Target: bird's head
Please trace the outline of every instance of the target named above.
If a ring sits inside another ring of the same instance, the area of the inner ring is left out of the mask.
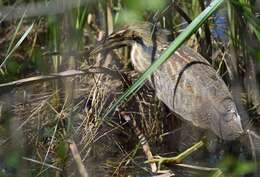
[[[137,71],[142,72],[146,70],[150,65],[152,60],[158,57],[159,52],[163,50],[168,44],[170,33],[166,30],[161,29],[154,25],[149,23],[141,23],[137,24],[128,25],[106,37],[90,54],[93,55],[103,51],[107,51],[118,48],[126,46],[131,46],[131,60],[133,65]]]

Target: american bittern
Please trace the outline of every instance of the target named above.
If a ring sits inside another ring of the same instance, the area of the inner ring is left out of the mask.
[[[149,80],[155,91],[158,98],[165,104],[179,117],[198,127],[212,131],[220,138],[226,140],[232,140],[239,139],[245,146],[251,150],[255,161],[260,158],[260,137],[255,133],[248,129],[244,130],[241,124],[241,120],[234,102],[227,86],[207,60],[198,53],[186,46],[182,46],[163,64],[157,69]],[[169,45],[167,38],[169,33],[165,30],[155,27],[148,23],[128,26],[110,35],[96,48],[92,52],[93,55],[101,51],[114,49],[125,46],[131,46],[131,61],[134,67],[138,72],[142,73],[150,66],[154,59],[158,58]],[[256,175],[260,174],[260,164],[256,163],[258,168]],[[159,166],[166,159],[159,159]]]
[[[209,62],[199,54],[190,48],[185,46],[182,46],[172,55],[170,59],[160,66],[150,79],[150,81],[156,92],[157,97],[164,103],[179,117],[191,123],[195,126],[213,131],[219,137],[226,140],[233,140],[241,136],[244,132],[244,131],[241,125],[241,121],[231,95],[226,85],[220,76],[216,72]],[[161,54],[169,45],[167,38],[168,31],[157,28],[153,28],[153,25],[146,23],[128,26],[121,30],[113,33],[105,39],[103,44],[99,45],[92,53],[96,53],[105,50],[117,48],[124,46],[131,46],[131,61],[135,69],[142,74],[151,64],[153,59],[158,58]],[[152,30],[154,34],[152,36]]]

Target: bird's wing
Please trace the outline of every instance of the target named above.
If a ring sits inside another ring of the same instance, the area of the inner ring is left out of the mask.
[[[199,54],[191,49],[186,47],[182,47],[165,63],[161,67],[154,75],[154,83],[156,92],[158,97],[162,101],[177,114],[194,125],[203,128],[211,130],[220,137],[224,139],[236,139],[243,131],[239,115],[237,114],[237,110],[233,101],[232,102],[232,97],[226,85],[222,79],[204,58]]]

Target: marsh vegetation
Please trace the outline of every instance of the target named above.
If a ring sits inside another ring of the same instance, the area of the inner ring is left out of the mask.
[[[247,150],[237,141],[223,141],[209,131],[197,128],[175,116],[156,96],[153,88],[147,81],[139,82],[139,89],[128,89],[140,76],[134,69],[130,61],[130,48],[126,47],[111,51],[106,51],[90,57],[90,52],[108,35],[126,25],[145,21],[155,24],[169,31],[173,40],[189,27],[192,34],[188,35],[186,40],[179,43],[190,47],[205,57],[227,84],[242,120],[243,126],[249,126],[259,134],[260,122],[259,68],[260,50],[260,0],[213,0],[220,3],[210,12],[203,12],[204,22],[196,18],[210,4],[211,0],[68,0],[11,0],[0,0],[0,177],[25,177],[34,176],[41,177],[94,176],[153,176],[150,163],[145,163],[150,154],[170,157],[180,154],[203,138],[207,143],[177,164],[167,164],[161,168],[170,170],[177,176],[254,176],[255,167],[251,152]],[[188,26],[195,19],[199,24],[192,28]],[[127,94],[120,103],[115,101],[120,97]],[[141,134],[145,142],[139,142]]]

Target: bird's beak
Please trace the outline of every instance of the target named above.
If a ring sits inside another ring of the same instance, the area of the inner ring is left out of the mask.
[[[112,34],[108,36],[105,40],[101,41],[100,44],[99,44],[90,52],[90,56],[96,55],[97,54],[101,52],[105,52],[111,50],[119,48],[126,46],[130,46],[132,41],[133,40],[128,37],[123,37],[121,33],[112,33]]]

